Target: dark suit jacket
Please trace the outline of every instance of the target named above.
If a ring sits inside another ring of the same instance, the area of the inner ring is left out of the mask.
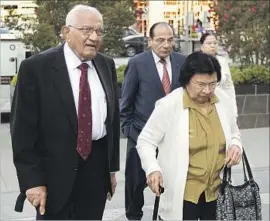
[[[154,108],[155,102],[159,99],[165,96],[165,93],[157,70],[152,51],[148,51],[137,55],[129,60],[128,65],[125,71],[125,76],[122,88],[122,97],[120,109],[120,116],[122,124],[121,126],[123,134],[127,137],[132,138],[136,142],[138,136],[152,112]],[[171,62],[172,74],[172,78],[171,91],[179,87],[178,79],[179,77],[181,67],[184,62],[185,58],[182,54],[172,52],[170,56]]]
[[[51,212],[56,212],[63,206],[71,192],[76,172],[74,169],[78,161],[78,155],[76,150],[77,136],[77,117],[73,95],[63,51],[63,45],[62,45],[26,59],[21,63],[11,111],[11,132],[14,162],[17,172],[21,193],[24,194],[27,189],[43,185],[47,186],[48,192],[48,197],[47,204]],[[99,53],[93,61],[105,92],[107,101],[107,118],[105,123],[108,137],[108,156],[104,158],[108,158],[108,176],[110,171],[119,171],[119,132],[120,128],[118,95],[117,92],[117,80],[114,60]]]

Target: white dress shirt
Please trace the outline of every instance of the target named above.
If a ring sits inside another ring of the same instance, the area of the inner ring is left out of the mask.
[[[106,132],[105,121],[107,117],[107,104],[104,90],[96,70],[91,60],[84,62],[88,64],[88,79],[90,87],[91,93],[92,118],[92,140],[97,140],[105,136]],[[78,67],[82,62],[70,48],[66,42],[64,48],[64,53],[65,59],[67,66],[75,103],[77,115],[78,115],[79,91],[79,87],[81,72]]]
[[[162,83],[163,73],[163,64],[160,62],[161,58],[157,56],[155,52],[153,50],[152,52],[156,66],[161,81]],[[171,65],[170,56],[169,56],[165,58],[167,71],[170,79],[170,82],[172,82],[172,70]]]

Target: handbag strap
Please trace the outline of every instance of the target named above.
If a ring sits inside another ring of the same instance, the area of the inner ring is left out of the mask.
[[[248,160],[247,156],[243,148],[243,151],[242,160],[245,161],[245,165],[247,170],[249,180],[252,181],[254,180],[253,177],[252,173]]]
[[[230,168],[226,167],[228,166],[226,164],[224,167],[223,173],[223,177],[220,189],[221,189],[221,192],[224,193],[225,186],[226,186],[230,179]]]
[[[243,150],[242,157],[243,169],[244,175],[244,179],[245,183],[249,178],[249,181],[253,181],[254,180],[253,177],[252,172],[247,158],[244,148]],[[231,183],[231,168],[227,167],[227,165],[225,165],[224,169],[223,178],[223,182],[227,182]],[[247,175],[245,174],[248,174],[248,178],[247,180]]]
[[[244,176],[244,181],[245,183],[248,179],[247,178],[246,171],[245,167],[246,168],[245,160],[243,160],[243,155],[242,158],[242,163],[244,170],[243,168]]]

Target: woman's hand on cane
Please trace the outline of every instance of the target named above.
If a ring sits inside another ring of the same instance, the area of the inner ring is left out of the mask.
[[[150,188],[156,195],[156,196],[160,196],[161,192],[161,188],[159,187],[163,187],[163,180],[162,175],[160,171],[156,171],[152,172],[152,173],[148,175],[147,179],[147,183]]]

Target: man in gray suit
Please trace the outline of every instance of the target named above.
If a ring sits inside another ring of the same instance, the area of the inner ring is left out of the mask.
[[[135,147],[138,136],[151,114],[154,108],[155,102],[179,86],[178,81],[181,66],[184,63],[185,57],[178,53],[172,52],[174,41],[174,32],[171,26],[163,21],[155,24],[150,28],[149,39],[148,43],[151,50],[142,53],[129,60],[128,65],[125,71],[125,77],[122,89],[122,99],[120,109],[120,115],[122,123],[122,132],[128,139],[125,178],[125,199],[126,217],[130,220],[140,220],[143,215],[142,208],[144,204],[144,198],[143,193],[146,183],[145,173],[142,168],[139,156]]]

